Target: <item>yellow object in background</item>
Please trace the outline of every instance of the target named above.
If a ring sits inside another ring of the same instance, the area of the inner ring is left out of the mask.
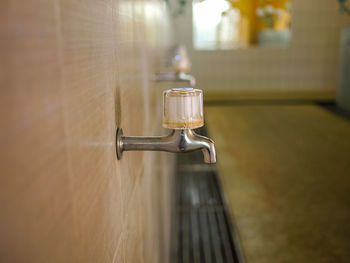
[[[276,20],[274,24],[274,28],[276,31],[280,31],[285,30],[290,28],[291,17],[290,13],[285,10],[281,10],[281,14],[280,15]]]
[[[256,29],[256,18],[255,11],[257,4],[257,0],[253,0],[249,1],[245,0],[229,0],[230,3],[233,8],[236,8],[240,10],[241,16],[240,30],[239,37],[240,44],[246,46],[253,43],[256,43],[256,39],[255,35]]]
[[[266,29],[270,28],[278,31],[282,31],[290,28],[291,15],[287,7],[291,2],[291,0],[229,0],[232,7],[239,9],[241,14],[241,18],[239,38],[241,43],[250,44],[257,44],[257,37],[260,31]],[[266,23],[266,19],[262,19],[257,16],[257,9],[264,9],[268,6],[272,8],[272,10],[278,10],[269,16],[270,23]]]

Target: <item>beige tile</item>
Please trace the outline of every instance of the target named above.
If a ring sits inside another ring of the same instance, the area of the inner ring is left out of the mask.
[[[161,184],[161,176],[170,175],[168,161],[157,154],[138,152],[126,152],[122,161],[115,160],[115,127],[121,125],[126,135],[155,135],[164,133],[161,123],[162,90],[170,86],[151,83],[150,77],[160,66],[159,61],[168,59],[165,55],[171,43],[169,36],[170,28],[169,16],[162,1],[74,1],[58,0],[51,3],[39,0],[22,3],[18,1],[5,1],[0,4],[0,36],[1,132],[1,152],[0,201],[2,212],[0,223],[0,261],[23,262],[163,262],[166,255],[159,252],[159,244],[168,242],[169,237],[162,225],[168,225],[170,218],[155,216],[169,212],[169,199],[161,199],[162,187],[170,188],[171,184]],[[153,245],[151,250],[146,252],[146,241]],[[149,16],[152,11],[157,16]]]

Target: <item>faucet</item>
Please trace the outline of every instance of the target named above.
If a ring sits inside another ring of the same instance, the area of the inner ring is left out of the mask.
[[[191,62],[188,55],[186,47],[184,45],[180,45],[175,48],[175,50],[174,55],[172,59],[173,72],[166,73],[162,73],[153,75],[152,79],[156,81],[167,81],[184,82],[188,82],[193,88],[196,84],[196,80],[195,77],[189,74],[188,73],[191,67]]]
[[[163,151],[177,153],[191,152],[197,150],[202,150],[205,163],[216,163],[216,152],[214,143],[211,139],[196,134],[193,129],[204,126],[203,115],[203,110],[202,91],[198,89],[188,88],[176,88],[170,90],[164,91],[164,95],[163,126],[172,130],[170,134],[166,136],[124,136],[122,128],[117,128],[116,137],[116,152],[118,160],[121,159],[124,151]]]
[[[183,153],[198,150],[202,151],[205,163],[216,163],[216,154],[214,142],[210,139],[203,136],[198,135],[191,129],[183,129],[173,130],[169,135],[165,136],[151,136],[147,137],[135,136],[123,136],[123,132],[121,128],[117,128],[117,137],[116,141],[117,145],[117,156],[119,160],[122,158],[123,151],[163,151],[177,153]]]

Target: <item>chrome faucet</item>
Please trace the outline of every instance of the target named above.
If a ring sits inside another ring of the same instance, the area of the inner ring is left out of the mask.
[[[191,67],[191,63],[186,47],[183,45],[179,45],[175,48],[174,53],[174,55],[172,59],[172,66],[174,71],[173,72],[165,73],[161,73],[153,75],[152,79],[156,81],[169,81],[182,82],[186,82],[190,84],[190,86],[194,87],[196,85],[196,81],[195,77],[187,73],[189,72]]]
[[[170,134],[166,136],[150,136],[146,137],[140,136],[124,136],[122,128],[117,128],[116,135],[116,152],[118,160],[121,159],[124,151],[163,151],[177,153],[191,152],[197,150],[202,150],[205,163],[216,163],[216,152],[214,143],[211,139],[196,134],[193,129],[204,126],[203,115],[203,98],[201,90],[190,88],[175,88],[164,92],[163,126],[172,130]]]
[[[122,157],[123,151],[161,151],[177,153],[192,152],[190,151],[200,150],[202,151],[205,163],[216,163],[216,152],[214,142],[210,139],[206,137],[198,135],[191,129],[182,129],[174,130],[167,136],[151,136],[149,137],[123,136],[123,132],[121,128],[117,128],[117,133],[116,141],[117,147],[117,156],[119,161]]]
[[[194,87],[196,85],[196,81],[195,77],[189,74],[182,72],[171,72],[167,73],[162,73],[153,75],[153,80],[160,82],[163,81],[185,82],[189,83],[190,85],[190,86]]]

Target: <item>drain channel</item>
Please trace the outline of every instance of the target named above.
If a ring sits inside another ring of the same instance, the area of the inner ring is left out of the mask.
[[[215,166],[203,164],[201,151],[192,153],[180,154],[177,155],[177,168],[175,178],[175,204],[174,217],[172,228],[171,262],[189,262],[193,263],[226,262],[243,263],[243,257],[240,248],[236,231],[224,203],[218,176]]]

